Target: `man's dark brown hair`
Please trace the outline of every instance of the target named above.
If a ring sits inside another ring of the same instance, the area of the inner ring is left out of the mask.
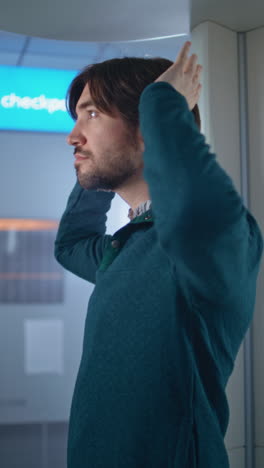
[[[73,80],[68,90],[66,99],[68,111],[74,120],[77,120],[76,106],[79,99],[86,84],[88,84],[91,96],[98,110],[112,116],[117,110],[124,121],[128,123],[130,127],[136,129],[139,124],[139,109],[138,111],[140,97],[145,87],[156,80],[159,76],[174,63],[166,58],[151,58],[125,57],[123,58],[116,58],[89,65],[82,70]],[[192,111],[199,130],[201,130],[201,120],[198,105],[196,105]]]

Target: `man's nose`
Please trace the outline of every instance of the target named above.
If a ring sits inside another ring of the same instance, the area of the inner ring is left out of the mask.
[[[85,144],[86,140],[84,136],[81,133],[75,126],[71,132],[67,137],[66,142],[67,140],[68,145],[76,146],[77,145],[81,145]]]

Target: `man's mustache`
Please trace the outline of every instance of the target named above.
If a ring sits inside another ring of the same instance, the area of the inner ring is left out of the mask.
[[[91,152],[87,151],[83,151],[79,149],[77,148],[79,147],[75,147],[74,152],[74,156],[77,153],[86,157],[87,157],[91,156]]]

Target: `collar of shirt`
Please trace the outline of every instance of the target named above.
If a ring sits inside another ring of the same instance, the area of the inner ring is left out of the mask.
[[[138,216],[142,215],[142,214],[150,209],[152,204],[151,200],[146,200],[148,201],[143,202],[134,210],[132,210],[132,208],[129,209],[128,216],[129,219],[132,220]]]

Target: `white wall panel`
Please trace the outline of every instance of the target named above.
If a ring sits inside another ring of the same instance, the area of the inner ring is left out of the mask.
[[[264,211],[263,207],[264,193],[264,88],[263,84],[264,68],[264,27],[247,34],[247,46],[248,52],[247,56],[248,66],[249,125],[250,135],[250,190],[251,210],[258,220],[262,232],[264,232]],[[264,447],[264,338],[264,266],[262,261],[260,276],[259,274],[257,296],[254,323],[254,374],[255,396],[256,430],[256,445]],[[259,461],[262,456],[262,463],[257,464],[259,468],[264,466],[263,451],[259,453]]]
[[[226,448],[231,449],[235,447],[238,447],[244,444],[245,437],[244,414],[244,381],[243,383],[244,375],[244,348],[242,345],[237,357],[234,370],[232,375],[228,383],[227,388],[227,395],[229,404],[230,412],[230,419],[228,428],[225,439]]]
[[[231,177],[240,194],[240,150],[239,127],[239,105],[238,80],[237,37],[236,33],[216,24],[209,22],[204,22],[196,27],[192,32],[192,53],[197,53],[199,63],[203,65],[202,83],[203,87],[199,104],[202,122],[202,131],[206,137],[207,142],[211,145],[211,151],[217,154],[217,159],[219,163]],[[240,447],[244,446],[244,377],[243,344],[235,362],[235,368],[227,387],[227,393],[230,410],[230,419],[225,441],[227,448]]]
[[[263,468],[264,466],[264,447],[257,447],[255,450],[256,463],[256,467],[254,468]]]
[[[230,468],[246,468],[245,465],[245,452],[244,448],[238,448],[240,449],[236,449],[228,450],[228,453]]]

